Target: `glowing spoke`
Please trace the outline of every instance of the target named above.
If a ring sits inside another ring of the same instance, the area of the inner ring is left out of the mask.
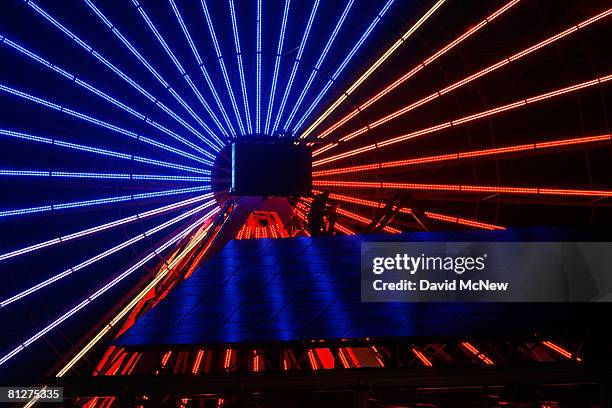
[[[222,133],[227,136],[227,132],[226,131],[217,117],[193,82],[183,67],[153,23],[144,10],[139,1],[131,0],[145,22],[175,66],[185,81]],[[198,122],[216,142],[223,146],[224,144],[206,124],[198,117],[195,118]],[[84,0],[88,2],[91,0]]]
[[[324,138],[354,117],[408,80],[426,66],[437,60],[458,45],[479,31],[488,24],[519,2],[521,0],[511,0],[511,1],[457,38],[431,56],[408,71],[403,75],[372,97],[331,126],[317,136],[317,138]]]
[[[211,190],[210,184],[206,186],[158,191],[147,193],[132,194],[88,200],[47,205],[10,210],[0,211],[0,218],[4,217],[62,210],[87,207],[133,201],[145,199],[171,196],[183,194],[207,191]]]
[[[310,106],[292,130],[292,134],[298,133],[298,131],[326,94],[363,44],[369,37],[384,15],[394,2],[396,0],[388,0],[379,13],[370,24],[366,30],[341,63],[314,100],[313,101]]]
[[[235,135],[235,130],[219,97],[215,87],[200,55],[183,20],[182,16],[174,0],[169,0],[174,13],[179,24],[186,39],[193,54],[202,73],[220,111],[226,124],[232,135]]]
[[[400,136],[352,150],[314,162],[312,166],[317,166],[363,153],[391,145],[453,127],[480,119],[496,115],[496,114],[513,110],[517,108],[526,106],[536,102],[571,93],[587,88],[606,83],[612,79],[612,75],[602,77],[560,89],[524,99],[471,115],[446,122],[427,128],[416,131]]]
[[[61,31],[70,39],[99,61],[130,85],[157,107],[161,109],[167,114],[199,138],[203,137],[199,132],[166,106],[160,102],[158,98],[154,96],[147,91],[140,85],[96,51],[89,45],[61,24],[40,7],[30,0],[25,3],[34,10],[41,16]],[[179,97],[178,102],[191,114],[190,109],[183,100]],[[166,82],[153,69],[153,73],[158,80],[162,85]],[[165,88],[168,89],[175,98],[179,96],[178,95],[166,84]],[[99,16],[105,23],[108,27],[110,23],[101,13]],[[128,48],[133,52],[136,50],[130,45]],[[121,35],[120,39],[126,40]]]
[[[355,0],[349,0],[342,13],[339,19],[313,69],[304,87],[301,92],[295,105],[290,113],[288,118],[284,126],[285,129],[289,129],[292,121],[302,103],[316,76],[319,72],[322,65],[328,53],[350,10]]]
[[[205,238],[213,225],[209,225],[196,233],[187,246],[178,253],[169,264],[164,264],[155,277],[118,313],[74,356],[70,360],[56,375],[57,378],[62,377],[92,348],[114,327],[133,309],[134,309],[151,290],[170,273],[173,272],[174,268]],[[188,234],[199,225],[204,224],[214,215],[221,210],[218,206],[200,220],[198,224],[194,224],[182,235],[181,239]],[[210,247],[210,242],[201,252],[197,259],[200,260],[206,253]],[[211,237],[214,239],[216,233]]]
[[[216,55],[225,83],[238,124],[241,134],[245,135],[245,130],[240,116],[234,94],[220,48],[218,42],[212,20],[207,5],[206,0],[201,0],[201,3],[209,31],[215,50]]]
[[[209,193],[204,195],[185,200],[158,208],[120,219],[63,236],[59,236],[58,238],[34,244],[24,248],[2,254],[0,254],[0,261],[12,258],[30,253],[57,245],[64,244],[73,240],[85,237],[118,227],[124,225],[175,210],[193,204],[206,200],[213,197],[213,193]]]
[[[63,314],[44,328],[20,344],[11,351],[0,358],[0,366],[28,347],[49,332],[76,313],[92,302],[98,297],[102,295],[124,279],[129,276],[148,262],[182,239],[198,226],[215,213],[219,211],[218,207],[206,215],[184,229],[165,243],[150,252],[131,267],[127,269],[113,280],[101,288],[97,290],[84,300]],[[106,327],[102,335],[112,328],[112,324]],[[166,276],[161,274],[153,281],[157,283],[161,280],[160,276]],[[114,321],[113,325],[117,323]]]
[[[38,178],[42,177],[55,178],[78,178],[89,179],[112,180],[146,180],[176,182],[211,182],[210,177],[200,177],[178,176],[164,175],[144,174],[122,173],[97,173],[77,172],[55,171],[23,170],[4,170],[0,169],[0,176],[21,177],[34,177]]]
[[[0,90],[13,95],[47,107],[57,111],[96,125],[103,128],[111,130],[115,132],[145,143],[193,160],[205,164],[212,166],[212,162],[191,154],[156,141],[144,136],[90,116],[46,100],[9,87],[4,85],[0,84]],[[182,141],[194,149],[212,159],[215,157],[211,153],[176,135]]]
[[[305,138],[309,135],[349,96],[371,75],[415,32],[446,0],[438,0],[420,19],[389,48],[341,95],[327,110],[300,135],[300,138]]]
[[[282,54],[285,34],[288,19],[288,15],[290,3],[290,0],[285,0],[285,4],[283,13],[278,45],[275,58],[275,62],[270,93],[266,118],[265,129],[265,134],[269,134],[272,112],[277,84],[278,76]]]
[[[382,189],[407,190],[446,191],[460,193],[483,193],[504,194],[556,196],[573,196],[596,197],[612,197],[612,190],[574,189],[565,189],[541,187],[488,186],[449,184],[434,184],[412,183],[343,181],[317,180],[312,182],[314,186],[340,187],[347,188],[365,188]]]
[[[281,100],[280,106],[272,130],[273,135],[278,129],[287,101],[290,92],[305,48],[318,8],[320,0],[315,0],[314,4],[308,19],[301,41],[289,78],[288,82],[285,88],[285,91]]]
[[[59,281],[74,273],[91,265],[132,245],[155,234],[160,231],[169,227],[215,204],[216,200],[213,199],[163,223],[115,246],[70,268],[39,283],[0,302],[0,308],[5,307],[50,285],[55,282]]]
[[[146,157],[128,154],[96,147],[73,143],[53,138],[49,138],[37,136],[19,132],[12,131],[5,129],[0,129],[0,135],[11,137],[18,139],[62,147],[74,150],[81,151],[114,158],[148,164],[160,167],[170,168],[187,172],[210,175],[210,170],[206,170],[164,161],[152,159]]]
[[[223,145],[212,130],[208,126],[178,94],[161,75],[153,67],[131,43],[127,40],[110,20],[95,6],[91,0],[84,0],[89,7],[107,27],[112,32],[116,38],[120,40],[141,63],[158,81],[183,107],[209,135],[219,143]],[[218,120],[190,79],[157,30],[142,8],[137,2],[133,0],[137,10],[171,59],[187,83],[210,114],[213,116],[217,124]],[[197,131],[196,136],[216,151],[220,148],[198,132]]]
[[[492,224],[475,221],[455,216],[451,216],[433,212],[425,211],[424,213],[428,218],[440,221],[462,225],[481,229],[490,230],[505,230],[506,228]]]
[[[235,49],[240,80],[246,121],[248,133],[251,134],[252,130],[251,118],[245,79],[243,63],[237,22],[234,4],[234,0],[229,0],[229,4],[234,40]]]
[[[517,145],[488,149],[421,157],[410,159],[391,161],[333,169],[317,171],[312,174],[313,177],[322,177],[348,173],[374,171],[391,168],[421,166],[427,164],[443,164],[448,162],[452,162],[477,158],[494,158],[498,156],[512,154],[521,152],[540,153],[545,153],[552,149],[562,149],[570,147],[575,147],[579,148],[585,145],[598,144],[604,143],[612,141],[612,134],[605,135],[591,136],[542,142]]]
[[[509,57],[503,59],[475,73],[444,88],[438,90],[430,95],[423,98],[369,124],[341,138],[340,141],[347,141],[365,133],[369,130],[376,128],[411,111],[443,96],[444,95],[476,80],[528,55],[571,34],[576,32],[580,29],[586,27],[587,21],[590,24],[612,14],[612,8],[598,15],[555,35]],[[358,109],[363,110],[363,105]],[[323,137],[322,133],[319,137]]]
[[[90,84],[73,75],[69,72],[58,67],[39,56],[5,37],[0,37],[0,43],[5,44],[58,73],[76,84],[116,106],[135,117],[141,120],[177,140],[194,148],[195,145],[187,141],[179,135],[147,117],[147,116],[130,107]]]

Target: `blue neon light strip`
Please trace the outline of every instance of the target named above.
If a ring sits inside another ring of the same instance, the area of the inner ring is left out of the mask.
[[[234,0],[229,0],[229,5],[232,25],[234,40],[235,49],[238,68],[240,79],[246,121],[248,133],[252,135],[252,128],[249,103],[244,72],[244,70],[238,28],[234,4]]]
[[[30,0],[26,0],[26,4],[53,25],[61,31],[74,42],[116,74],[150,101],[199,138],[203,137],[199,132],[166,106],[156,97],[151,94],[126,74],[106,59],[100,54],[43,10],[43,9]],[[191,115],[189,106],[180,98],[179,102]],[[154,70],[154,75],[163,85],[165,82]],[[109,21],[104,17],[105,25]],[[166,84],[165,88],[171,88]]]
[[[201,3],[213,44],[218,61],[231,102],[238,124],[241,134],[245,135],[245,130],[238,109],[227,71],[220,48],[218,42],[211,17],[205,0],[201,0]]]
[[[52,284],[65,278],[72,274],[114,254],[142,240],[150,237],[158,232],[179,222],[215,204],[216,200],[213,199],[171,219],[147,231],[121,243],[64,271],[49,278],[0,302],[0,308],[5,307]]]
[[[182,16],[174,0],[169,0],[174,13],[193,54],[202,73],[219,109],[228,128],[231,134],[235,135],[236,132],[221,101],[214,85],[194,42],[193,41],[186,25],[183,20]]]
[[[110,30],[154,76],[160,83],[187,111],[211,137],[216,138],[215,134],[208,126],[178,94],[168,83],[151,65],[139,52],[119,31],[101,11],[89,0],[83,0],[90,8],[102,21]],[[158,40],[162,42],[163,40],[142,9],[136,4],[138,10],[143,18]],[[196,134],[197,137],[216,151],[220,148],[207,138],[198,132]],[[178,62],[165,43],[164,41],[162,46],[166,45],[165,50],[170,53],[170,57],[176,65]],[[190,79],[184,76],[189,85]],[[179,73],[182,69],[177,66]],[[181,73],[183,76],[184,70]],[[194,91],[195,85],[192,89]]]
[[[92,117],[90,116],[56,104],[0,84],[0,90],[31,101],[66,114],[73,116],[106,129],[108,129],[132,138],[157,147],[162,149],[207,165],[212,166],[213,162],[172,147],[133,132]],[[185,142],[193,148],[211,159],[216,158],[212,154],[185,140]]]
[[[320,1],[321,0],[315,0],[314,4],[305,29],[290,75],[289,80],[282,98],[279,110],[276,117],[272,131],[273,134],[276,133],[287,102],[288,97],[296,75],[309,35]]]
[[[41,242],[8,252],[0,254],[0,262],[12,258],[27,254],[58,245],[67,243],[74,240],[83,238],[109,230],[125,225],[172,211],[201,202],[214,197],[214,193],[206,193],[208,194],[198,196],[139,213],[126,217],[118,219],[99,225],[65,235],[61,235],[56,238]]]
[[[289,129],[292,121],[302,103],[316,76],[319,72],[322,65],[328,53],[350,10],[355,0],[349,0],[342,13],[319,58],[314,67],[304,87],[284,126],[285,129]]]
[[[114,158],[149,164],[151,165],[200,174],[210,175],[210,171],[197,168],[164,161],[147,158],[142,156],[132,155],[111,150],[96,147],[73,143],[53,138],[47,138],[0,128],[0,135],[11,137],[18,139],[68,148],[73,150],[82,151]]]
[[[285,4],[284,8],[278,45],[276,55],[274,68],[271,88],[265,124],[265,134],[269,134],[272,112],[275,96],[279,71],[283,48],[285,33],[288,19],[288,15],[290,4],[290,0],[285,0]]]
[[[210,185],[196,187],[177,189],[126,195],[88,200],[62,203],[10,210],[0,211],[0,218],[4,217],[54,211],[61,210],[78,208],[132,201],[152,198],[170,196],[189,193],[205,191],[211,191]]]
[[[60,74],[76,84],[116,106],[137,118],[152,126],[175,139],[199,151],[200,147],[188,141],[179,135],[147,117],[141,113],[112,97],[99,89],[80,79],[68,72],[58,67],[22,46],[12,41],[5,37],[0,39],[0,43],[4,44],[38,62],[44,66]],[[211,158],[215,156],[210,155]]]
[[[121,173],[102,173],[80,172],[50,171],[24,170],[4,170],[0,169],[0,176],[25,177],[39,177],[64,178],[106,179],[113,180],[119,179],[124,180],[147,180],[160,181],[183,182],[210,182],[212,178],[208,177],[174,176],[166,175],[141,174]]]
[[[257,0],[257,11],[256,34],[256,39],[257,43],[256,48],[256,114],[256,125],[255,127],[257,135],[261,133],[261,90],[262,68],[262,0]]]
[[[165,243],[150,252],[136,263],[102,287],[91,294],[84,300],[64,313],[56,319],[14,348],[0,359],[0,366],[5,363],[48,333],[99,297],[123,280],[139,269],[154,258],[161,255],[161,253],[185,237],[192,231],[220,210],[217,206],[215,208],[198,220],[187,227]]]
[[[195,85],[177,58],[172,52],[170,48],[153,23],[146,13],[139,1],[133,0],[132,1],[141,16],[167,54],[170,58],[181,75],[198,99],[209,115],[213,120],[223,135],[227,136],[228,134],[216,115]],[[213,139],[222,147],[224,144],[206,124],[198,122],[203,127],[204,127]]]
[[[304,115],[301,115],[301,118],[293,129],[291,133],[295,135],[325,95],[359,49],[367,39],[395,0],[388,0],[387,2],[365,31],[357,42],[338,67],[319,94],[314,100]]]
[[[235,170],[236,162],[236,144],[232,142],[231,149],[231,181],[230,192],[234,192],[236,189],[235,181],[235,177],[236,169]]]

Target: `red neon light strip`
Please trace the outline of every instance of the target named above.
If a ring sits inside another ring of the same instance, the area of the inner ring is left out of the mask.
[[[459,217],[446,215],[425,211],[425,215],[429,218],[441,221],[458,224],[481,229],[490,230],[504,230],[507,228],[492,224],[475,221]]]
[[[424,366],[431,367],[433,366],[432,362],[420,351],[415,348],[412,348],[412,351],[415,356],[421,361]]]
[[[346,355],[345,355],[343,347],[338,349],[338,354],[340,359],[343,366],[343,367],[347,369],[351,367]]]
[[[430,184],[408,183],[372,182],[342,181],[316,180],[312,184],[318,186],[323,186],[353,188],[372,188],[422,190],[463,192],[476,193],[524,194],[535,195],[587,196],[590,197],[608,197],[612,196],[612,190],[560,189],[535,187],[516,187],[494,186],[457,185],[453,184]]]
[[[307,353],[312,370],[318,370],[319,368],[318,364],[314,355],[314,351],[311,349],[310,351],[309,349]]]
[[[314,167],[384,147],[439,131],[500,113],[508,111],[550,98],[570,93],[607,82],[612,80],[612,74],[602,77],[553,91],[521,100],[505,105],[474,114],[461,118],[399,136],[377,143],[376,143],[313,162]]]
[[[239,231],[236,237],[237,240],[239,240],[243,239],[245,233],[246,227],[246,225],[243,225],[241,229]]]
[[[483,353],[481,352],[468,342],[462,342],[461,345],[462,345],[473,354],[487,365],[494,365],[494,362]]]
[[[253,353],[253,371],[255,372],[259,372],[263,371],[262,357],[261,357],[257,351],[258,350],[254,350]]]
[[[312,177],[319,177],[356,172],[361,172],[370,171],[387,168],[402,167],[407,167],[430,163],[435,163],[480,157],[486,157],[519,152],[534,151],[597,143],[612,141],[612,135],[608,134],[606,135],[591,136],[537,143],[533,143],[496,148],[454,153],[394,161],[383,162],[376,164],[363,165],[317,171],[312,173]]]
[[[373,352],[374,356],[378,363],[380,367],[385,367],[385,366],[384,362],[380,356],[381,356],[381,354],[377,348],[376,346],[372,346],[370,347]]]
[[[317,138],[324,138],[364,110],[398,87],[425,67],[433,62],[445,54],[453,48],[468,38],[476,33],[486,25],[502,14],[521,0],[512,0],[494,13],[473,27],[468,30],[456,39],[445,46],[424,61],[413,68],[354,110],[317,136]]]
[[[544,40],[528,48],[509,57],[503,59],[473,74],[442,89],[436,91],[430,95],[419,100],[379,119],[341,138],[340,141],[347,141],[367,132],[369,130],[377,127],[394,119],[450,92],[454,90],[478,79],[508,64],[524,57],[585,27],[612,14],[612,8],[605,11],[566,30]],[[328,145],[313,152],[313,156],[319,155],[335,146]],[[321,135],[318,137],[326,137]]]
[[[231,367],[231,365],[233,350],[231,349],[226,349],[225,353],[224,364],[224,369],[227,370]]]
[[[161,362],[161,368],[165,368],[167,364],[170,357],[171,357],[172,351],[169,351],[164,354],[164,355]]]
[[[135,352],[130,358],[124,367],[121,372],[121,375],[128,375],[132,372],[139,360],[141,356],[141,352]]]
[[[192,368],[192,374],[198,374],[201,362],[204,354],[204,350],[198,350],[194,364]]]
[[[542,344],[558,353],[564,357],[568,359],[574,359],[574,355],[570,352],[562,347],[550,341],[543,341]],[[578,357],[575,358],[576,361],[581,362],[582,360]]]

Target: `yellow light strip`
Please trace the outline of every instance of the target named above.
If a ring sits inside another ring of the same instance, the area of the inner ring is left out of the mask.
[[[119,322],[134,307],[145,297],[147,293],[159,283],[195,246],[199,244],[202,240],[206,236],[212,225],[211,223],[191,244],[189,244],[185,250],[168,265],[164,265],[162,269],[155,278],[124,307],[95,337],[90,340],[88,344],[67,363],[56,375],[57,378],[64,376],[78,361],[82,357],[95,346],[97,342]]]
[[[133,301],[129,304],[108,324],[76,355],[66,364],[63,369],[59,371],[55,376],[59,378],[63,376],[77,363],[79,359],[87,353],[103,336],[141,300],[148,292],[152,288],[170,272],[170,270],[188,254],[192,250],[194,246],[200,243],[210,229],[211,225],[206,228],[184,251],[168,265],[164,267],[165,269],[161,271],[159,276],[154,279],[149,285],[141,291]],[[25,404],[22,408],[30,408],[34,406],[38,400],[38,398],[33,398]],[[48,389],[45,385],[42,389]],[[138,300],[134,302],[137,298]]]
[[[330,106],[327,110],[300,135],[300,139],[306,138],[352,93],[372,74],[386,61],[388,57],[392,55],[402,44],[440,7],[444,4],[446,0],[438,0],[420,19],[389,48],[385,52],[381,57],[377,60]]]

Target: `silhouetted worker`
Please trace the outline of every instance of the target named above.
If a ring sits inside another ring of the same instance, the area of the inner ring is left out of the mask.
[[[311,203],[310,210],[307,216],[308,225],[311,235],[315,236],[324,234],[328,232],[325,223],[325,217],[327,216],[331,225],[333,214],[334,214],[333,207],[328,205],[330,191],[326,189],[320,194],[316,196]]]

